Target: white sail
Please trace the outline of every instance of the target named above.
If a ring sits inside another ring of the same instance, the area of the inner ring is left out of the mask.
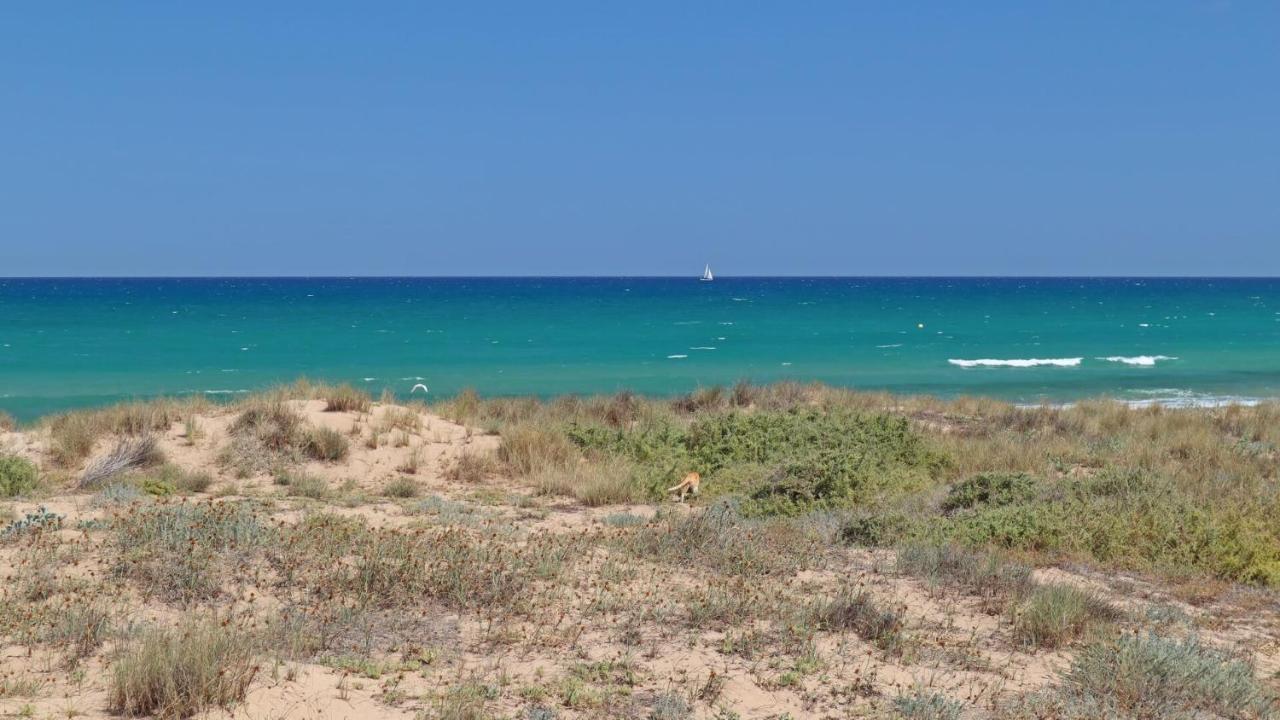
[[[701,281],[711,281],[715,279],[708,263],[704,268],[704,272],[701,277]]]

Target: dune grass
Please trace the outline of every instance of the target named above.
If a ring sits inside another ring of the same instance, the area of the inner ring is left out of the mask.
[[[211,622],[203,623],[190,622],[176,629],[154,629],[145,631],[125,648],[113,666],[108,693],[108,703],[113,712],[129,716],[152,715],[163,718],[185,718],[213,708],[229,707],[242,700],[259,668],[255,661],[255,644],[248,634],[229,625]]]

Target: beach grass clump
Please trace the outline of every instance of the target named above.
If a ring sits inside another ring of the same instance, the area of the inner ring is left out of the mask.
[[[307,456],[311,437],[306,421],[281,394],[254,396],[243,403],[242,408],[229,427],[229,442],[220,450],[219,461],[241,477],[247,477],[255,473],[268,472],[300,462]]]
[[[886,606],[864,589],[843,588],[837,595],[819,607],[817,612],[818,620],[824,628],[835,631],[850,631],[885,651],[899,647],[902,641],[904,621],[902,614],[897,610]]]
[[[20,456],[0,454],[0,497],[7,498],[15,497],[29,493],[37,488],[39,484],[39,471],[34,463]]]
[[[289,497],[301,497],[316,500],[324,499],[330,496],[331,490],[328,481],[314,474],[298,470],[283,470],[275,472],[272,479],[274,484],[285,488],[285,495]]]
[[[150,434],[121,437],[109,452],[89,463],[81,474],[77,486],[82,489],[98,487],[112,478],[129,471],[153,466],[164,462],[164,455],[155,436]]]
[[[18,428],[18,424],[13,415],[6,411],[0,409],[0,432],[8,432],[16,430]]]
[[[514,472],[522,476],[567,469],[578,460],[579,453],[567,436],[557,430],[532,424],[521,424],[504,431],[498,451],[498,458]]]
[[[337,462],[346,458],[350,450],[350,443],[347,437],[340,431],[326,427],[311,428],[306,434],[305,448],[307,455],[316,460],[327,462]]]
[[[451,482],[473,484],[479,483],[500,470],[498,459],[492,453],[463,450],[446,468],[443,476]]]
[[[186,718],[213,708],[228,708],[242,700],[258,671],[256,643],[250,634],[231,625],[212,622],[188,622],[177,629],[147,629],[125,647],[112,667],[108,693],[108,705],[113,712],[129,716],[154,716],[162,718]]]
[[[1119,620],[1124,614],[1114,606],[1088,591],[1064,584],[1046,584],[1036,586],[1014,610],[1014,636],[1027,645],[1049,649],[1057,648],[1068,644],[1084,635],[1089,630]]]
[[[172,424],[208,407],[208,402],[200,397],[178,400],[163,398],[142,402],[127,403],[101,409],[74,411],[54,416],[45,422],[50,438],[50,450],[56,462],[63,467],[73,467],[90,455],[98,441],[105,436],[135,436],[167,432]]]
[[[402,407],[391,405],[384,405],[378,415],[377,426],[378,431],[384,433],[390,433],[394,431],[399,431],[405,435],[416,433],[422,429],[422,417],[413,407]]]
[[[581,462],[562,467],[548,467],[531,477],[540,494],[573,497],[589,507],[596,507],[640,501],[648,496],[648,491],[636,479],[633,466],[625,460],[611,459],[598,462]]]
[[[365,413],[369,411],[372,404],[372,399],[369,394],[348,384],[321,388],[318,392],[325,402],[324,412],[344,412]]]
[[[389,482],[384,489],[384,495],[394,498],[403,499],[415,498],[421,495],[421,486],[415,481],[410,478],[404,477],[397,477]]]
[[[949,588],[980,597],[993,609],[1002,609],[1010,602],[1026,596],[1035,586],[1030,567],[1005,560],[995,553],[972,550],[949,544],[934,544],[912,543],[898,548],[895,559],[895,572],[920,578],[931,588],[945,589]]]

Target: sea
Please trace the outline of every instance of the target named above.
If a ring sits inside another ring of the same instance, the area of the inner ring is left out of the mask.
[[[1138,404],[1192,406],[1249,403],[1280,396],[1280,279],[1160,278],[829,278],[722,277],[707,283],[696,278],[612,277],[604,278],[276,278],[0,279],[0,408],[25,421],[59,411],[164,395],[200,395],[223,400],[300,378],[348,383],[373,393],[438,400],[470,387],[485,395],[637,392],[662,396],[744,379],[756,382],[813,381],[860,389],[943,396],[984,395],[1019,403],[1063,403],[1103,396]]]

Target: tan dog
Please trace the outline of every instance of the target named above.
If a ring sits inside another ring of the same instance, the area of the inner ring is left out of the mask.
[[[687,494],[698,495],[700,482],[700,474],[696,472],[691,472],[687,474],[682,482],[675,486],[667,489],[667,493],[679,492],[679,496],[678,501],[683,502]]]

